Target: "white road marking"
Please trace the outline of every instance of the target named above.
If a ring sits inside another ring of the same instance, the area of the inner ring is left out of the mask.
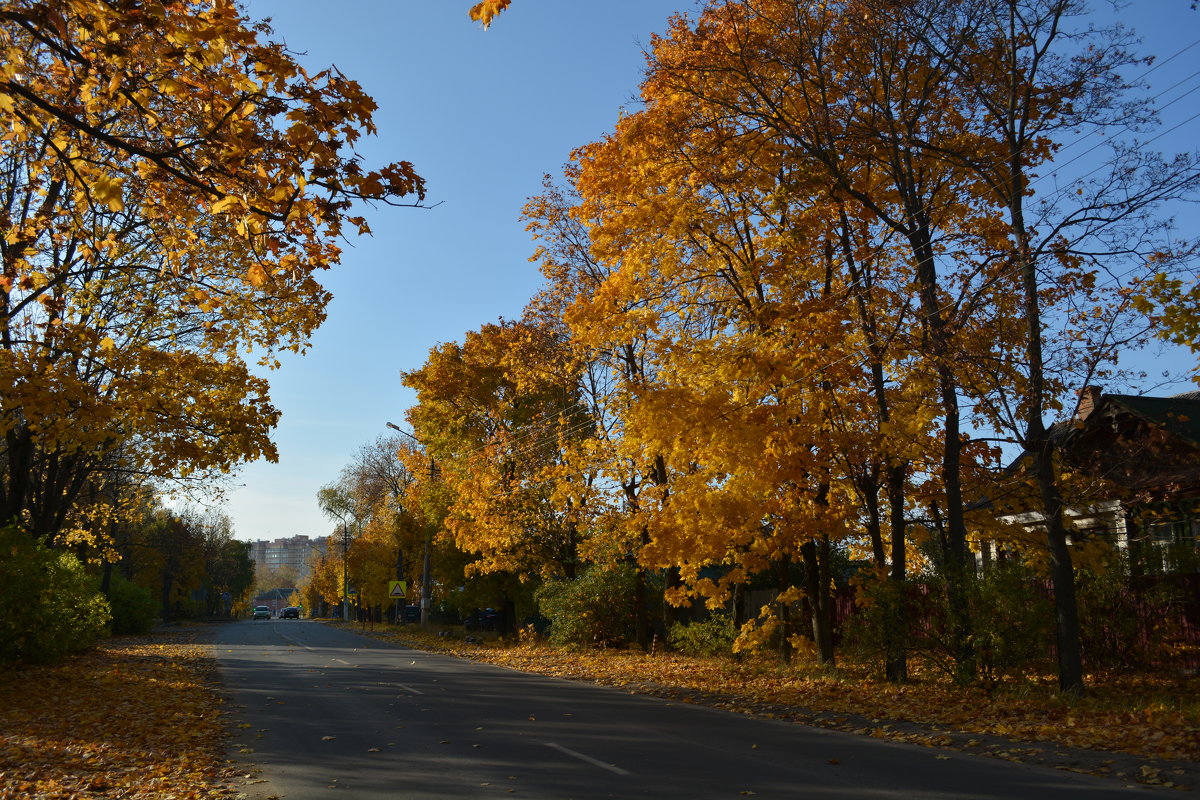
[[[316,651],[317,648],[312,647],[290,636],[284,634],[280,634],[283,639],[295,645],[300,646],[309,651]]]
[[[409,692],[419,695],[423,695],[425,693],[417,689],[401,683],[396,683],[394,685]]]
[[[628,775],[632,773],[614,765],[603,762],[558,744],[546,742],[547,746],[560,752],[619,775]]]
[[[332,660],[340,663],[346,665],[351,665],[346,661],[339,658],[333,658]]]

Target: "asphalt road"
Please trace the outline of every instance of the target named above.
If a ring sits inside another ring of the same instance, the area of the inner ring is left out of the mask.
[[[519,798],[591,800],[601,798],[904,798],[908,800],[963,798],[1019,798],[1023,800],[1105,800],[1167,793],[1084,775],[842,733],[629,694],[617,689],[543,677],[393,646],[309,621],[241,621],[219,627],[216,648],[233,705],[231,752],[260,782],[243,787],[248,798],[399,800],[463,798]]]

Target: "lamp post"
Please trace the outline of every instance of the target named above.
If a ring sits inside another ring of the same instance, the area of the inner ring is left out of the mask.
[[[423,628],[428,626],[430,622],[431,606],[431,545],[432,529],[426,524],[423,558],[420,605],[420,624]],[[425,446],[418,438],[391,422],[386,422],[387,427],[404,435],[423,447]],[[431,480],[436,471],[435,461],[429,456]]]
[[[343,611],[342,618],[344,623],[349,621],[348,569],[347,563],[348,559],[349,532],[347,523],[343,522],[342,542],[343,552]]]

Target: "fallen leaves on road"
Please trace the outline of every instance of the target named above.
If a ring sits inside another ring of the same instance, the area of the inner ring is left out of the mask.
[[[58,665],[8,669],[0,677],[0,798],[58,800],[100,798],[192,800],[232,796],[233,773],[223,757],[224,735],[215,662],[206,646],[197,643],[195,633],[185,629],[168,635],[116,638]]]
[[[536,673],[620,687],[629,691],[780,719],[785,719],[932,747],[968,748],[1010,760],[1033,762],[1167,786],[1180,785],[1183,765],[1187,784],[1196,785],[1200,760],[1200,676],[1090,675],[1090,696],[1075,700],[1057,694],[1051,677],[989,692],[980,688],[960,687],[926,676],[898,686],[872,677],[868,668],[852,665],[830,672],[802,664],[786,667],[766,659],[707,659],[667,653],[652,654],[622,650],[563,651],[537,643],[467,645],[455,639],[392,629],[368,634],[406,645]],[[1104,755],[1123,752],[1138,758],[1120,763]],[[1136,759],[1166,760],[1168,765],[1145,765]]]

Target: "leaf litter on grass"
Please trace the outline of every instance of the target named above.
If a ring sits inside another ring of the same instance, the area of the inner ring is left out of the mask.
[[[62,800],[121,797],[131,800],[193,800],[232,797],[234,773],[224,758],[224,729],[216,663],[208,647],[198,642],[200,631],[181,629],[172,633],[108,639],[94,649],[55,665],[9,668],[0,678],[0,798]]]

